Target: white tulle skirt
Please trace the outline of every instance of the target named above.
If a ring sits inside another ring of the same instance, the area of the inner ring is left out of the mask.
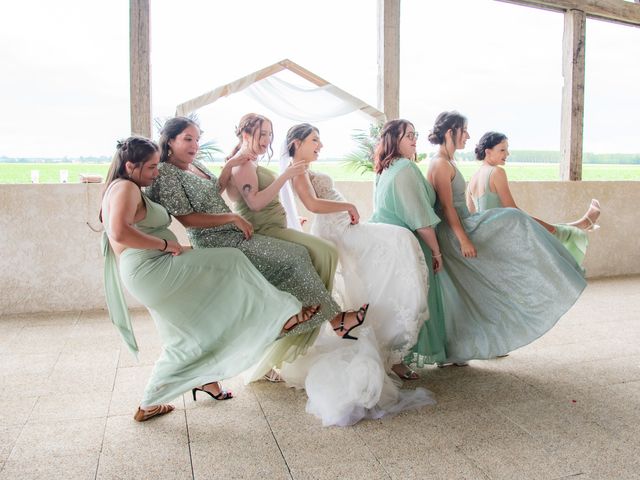
[[[352,425],[364,419],[377,419],[387,415],[392,415],[404,410],[417,408],[436,403],[429,391],[423,388],[412,390],[401,390],[394,380],[386,374],[384,365],[374,331],[369,327],[363,326],[354,330],[352,334],[358,337],[357,341],[344,340],[336,336],[326,325],[313,346],[305,356],[299,357],[291,364],[285,363],[280,373],[288,386],[305,389],[308,397],[306,411],[322,421],[323,426],[345,426]]]

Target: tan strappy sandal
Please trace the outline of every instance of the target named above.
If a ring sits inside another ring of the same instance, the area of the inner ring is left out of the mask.
[[[143,422],[148,420],[154,417],[163,415],[169,413],[175,409],[174,405],[165,404],[161,404],[152,407],[148,410],[144,410],[139,407],[134,416],[133,419],[139,422]]]

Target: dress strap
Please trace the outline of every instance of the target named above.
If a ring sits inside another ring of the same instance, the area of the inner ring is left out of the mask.
[[[105,295],[110,319],[119,332],[130,351],[137,357],[139,349],[135,338],[129,313],[122,287],[115,254],[112,250],[106,230],[102,232],[101,246],[104,259],[104,281]]]
[[[485,188],[484,194],[485,193],[491,192],[490,187],[490,179],[493,172],[495,168],[493,165],[489,170],[489,171],[486,177]]]

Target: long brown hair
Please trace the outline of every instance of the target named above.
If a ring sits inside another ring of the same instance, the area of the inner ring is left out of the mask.
[[[234,148],[229,156],[225,157],[227,161],[234,156],[240,149],[242,145],[242,134],[245,133],[251,136],[253,142],[255,142],[255,133],[261,130],[264,123],[267,122],[272,126],[272,122],[264,116],[254,113],[248,113],[241,117],[238,125],[235,130],[235,134],[238,139],[238,143]],[[271,158],[273,154],[272,145],[273,138],[269,141],[268,158]]]
[[[399,142],[405,135],[408,125],[415,128],[413,124],[407,120],[403,119],[396,119],[385,123],[380,133],[380,138],[374,153],[374,169],[377,174],[381,173],[390,166],[395,159],[402,157],[399,151]]]
[[[146,163],[154,153],[159,151],[158,145],[152,140],[139,136],[132,136],[124,140],[118,141],[116,151],[114,155],[106,177],[105,184],[102,194],[103,199],[109,187],[116,179],[130,179],[126,169],[126,163],[129,162],[140,167]],[[99,213],[99,218],[102,223],[102,207]]]

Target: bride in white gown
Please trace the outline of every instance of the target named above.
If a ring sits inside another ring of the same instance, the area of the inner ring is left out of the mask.
[[[281,374],[288,385],[306,389],[309,400],[306,410],[322,419],[325,425],[348,425],[365,418],[375,418],[409,408],[435,403],[427,389],[401,390],[387,374],[392,372],[404,380],[418,379],[418,375],[402,363],[416,341],[421,327],[429,317],[427,305],[427,270],[423,254],[417,240],[410,231],[393,225],[360,223],[357,209],[336,190],[329,175],[308,171],[306,175],[300,175],[293,180],[293,189],[308,210],[315,213],[311,233],[335,243],[339,252],[339,263],[333,295],[343,308],[350,309],[369,302],[366,324],[358,328],[358,342],[336,342],[329,330],[323,331],[307,355],[283,366]],[[281,169],[290,162],[309,164],[317,159],[322,146],[318,129],[308,124],[300,124],[291,128],[287,134],[286,151],[281,160]],[[280,193],[286,210],[290,228],[300,228],[292,192],[288,183]]]

